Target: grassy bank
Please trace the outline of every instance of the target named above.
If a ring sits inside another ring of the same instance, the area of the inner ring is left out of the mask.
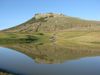
[[[30,33],[32,34],[24,33],[0,33],[0,43],[18,43],[16,42],[20,43],[18,42],[22,43],[26,43],[35,42],[33,43],[37,42],[41,42],[44,41],[44,42],[48,40],[45,38],[49,37],[47,36],[43,33],[32,33],[34,34]]]
[[[7,42],[12,43],[10,42],[17,43],[17,42],[20,43],[18,42],[23,43],[32,43],[30,42],[35,43],[47,43],[54,42],[64,47],[66,46],[69,47],[89,47],[87,48],[92,47],[98,48],[100,44],[100,37],[99,39],[100,35],[100,32],[90,31],[91,32],[87,31],[58,31],[60,32],[50,33],[40,33],[40,32],[28,34],[29,33],[0,33],[0,43],[6,42],[7,44]]]
[[[98,32],[92,31],[59,31],[61,32],[49,33],[38,33],[40,32],[28,34],[27,32],[27,34],[25,33],[12,33],[14,34],[10,33],[0,33],[0,43],[9,43],[7,42],[12,43],[10,42],[15,43],[34,43],[38,44],[47,43],[47,44],[51,42],[51,43],[55,43],[59,45],[60,46],[69,48],[74,49],[79,49],[77,50],[84,49],[100,49],[99,44],[100,46],[100,37],[99,39],[100,35],[100,32],[96,31]]]

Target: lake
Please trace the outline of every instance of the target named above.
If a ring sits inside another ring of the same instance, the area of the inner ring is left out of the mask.
[[[11,44],[12,45],[8,44],[6,45],[4,45],[0,46],[0,69],[3,70],[13,73],[17,74],[18,75],[100,75],[100,51],[86,50],[79,51],[77,50],[68,50],[64,48],[54,47],[51,45],[41,45],[25,44],[15,44],[17,45]]]

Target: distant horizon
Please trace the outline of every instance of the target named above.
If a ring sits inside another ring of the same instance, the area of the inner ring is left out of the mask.
[[[86,20],[99,21],[100,21],[100,16],[99,14],[100,10],[99,6],[100,8],[99,2],[100,4],[100,0],[91,0],[93,1],[89,0],[88,1],[86,0],[74,0],[76,1],[72,0],[58,0],[60,1],[56,0],[55,1],[53,0],[48,1],[44,0],[45,1],[37,0],[36,1],[30,0],[0,0],[0,20],[1,18],[0,26],[0,30],[6,29],[12,27],[16,26],[22,23],[23,23],[28,20],[34,16],[34,14],[39,13],[50,13],[48,12],[57,13],[61,13],[65,15],[78,18]]]

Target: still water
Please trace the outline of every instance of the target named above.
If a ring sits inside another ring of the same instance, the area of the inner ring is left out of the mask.
[[[13,50],[17,48],[14,47],[19,47],[19,46],[13,46],[13,49],[10,47],[6,48],[8,47],[2,47],[1,45],[0,50],[0,69],[1,69],[5,70],[9,72],[16,73],[18,75],[100,75],[100,57],[99,55],[100,53],[97,52],[97,55],[95,52],[88,51],[88,54],[86,51],[80,52],[71,51],[55,53],[55,55],[53,55],[53,53],[53,51],[52,51],[48,52],[47,50],[46,50],[48,53],[44,52],[44,54],[40,52],[38,48],[38,52],[35,52],[34,50],[33,54],[30,55],[32,56],[28,56],[27,52],[21,53],[24,51],[20,52],[22,51],[19,52],[15,50]],[[46,58],[46,59],[45,61],[45,57],[47,57],[47,56],[48,55],[52,55],[50,59],[50,57]],[[26,47],[24,47],[26,50],[30,50]],[[21,50],[22,49],[23,46],[20,46]],[[31,46],[29,48],[31,49],[33,48],[30,48]],[[17,49],[18,50],[20,48]],[[42,49],[41,47],[40,49]],[[51,54],[50,52],[51,52],[52,52]],[[39,55],[40,53],[40,57]],[[80,56],[81,54],[82,56]],[[64,53],[66,54],[63,54]],[[82,54],[83,52],[83,55]],[[94,56],[93,54],[94,53]],[[47,55],[46,55],[45,54],[47,54]],[[41,57],[43,58],[40,58]],[[74,57],[76,58],[73,58]]]

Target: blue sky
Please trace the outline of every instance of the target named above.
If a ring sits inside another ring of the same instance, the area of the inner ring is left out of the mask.
[[[94,20],[100,20],[100,0],[0,0],[0,30],[15,26],[22,23],[26,21],[32,17],[33,17],[35,13],[42,13],[51,12],[58,13],[62,13],[69,16],[73,16],[85,19]]]

